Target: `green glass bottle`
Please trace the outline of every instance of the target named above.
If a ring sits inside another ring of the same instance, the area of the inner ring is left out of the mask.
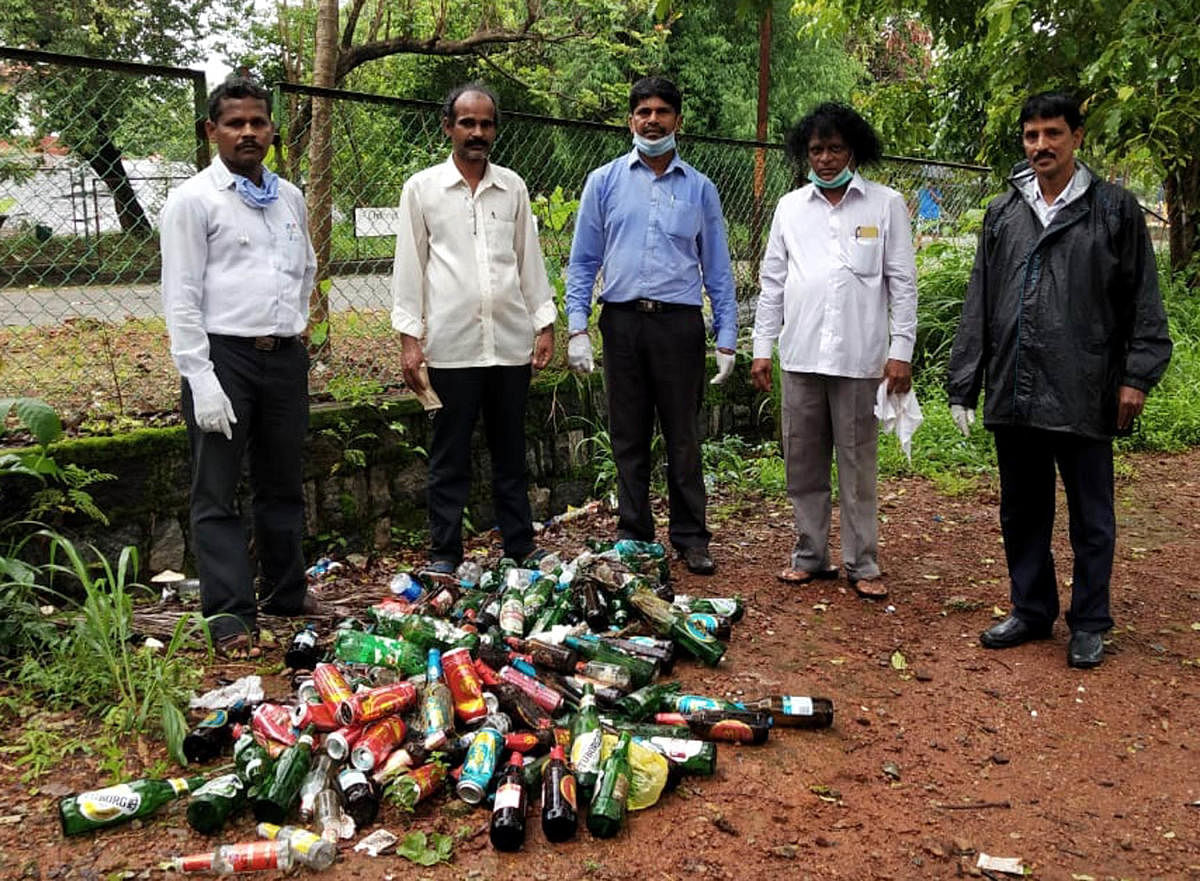
[[[246,727],[235,742],[233,753],[235,769],[247,786],[252,787],[258,785],[269,775],[273,762],[267,750],[256,741],[250,729]]]
[[[534,622],[528,629],[529,635],[535,635],[549,630],[556,625],[561,623],[566,619],[571,607],[571,593],[568,589],[561,591],[544,606]]]
[[[660,632],[670,637],[678,645],[705,664],[715,666],[724,654],[725,646],[704,629],[673,609],[671,605],[644,587],[639,587],[630,593],[630,601]]]
[[[627,654],[612,646],[594,638],[567,636],[564,640],[565,644],[576,651],[581,657],[587,660],[604,662],[618,665],[629,671],[632,688],[641,688],[652,680],[656,672],[654,664],[644,659]]]
[[[108,827],[149,815],[168,802],[204,786],[205,778],[198,776],[189,778],[143,779],[65,797],[59,801],[59,814],[63,833],[68,836]]]
[[[618,833],[624,819],[631,776],[628,753],[631,740],[630,732],[622,732],[616,746],[604,761],[591,799],[587,822],[588,831],[596,838],[610,838]]]
[[[602,733],[593,686],[589,683],[584,685],[578,711],[573,718],[571,728],[571,763],[574,768],[578,790],[585,801],[590,799],[600,768],[600,758],[602,749]]]
[[[536,579],[524,593],[522,598],[525,621],[535,621],[540,613],[551,599],[556,581],[552,578],[543,576]]]
[[[637,690],[627,695],[616,703],[616,710],[632,721],[639,721],[648,717],[659,710],[665,697],[678,691],[681,686],[679,682],[668,682],[664,683],[652,683]]]
[[[409,641],[349,630],[338,632],[334,642],[334,656],[340,660],[351,663],[359,663],[392,667],[402,670],[408,675],[415,675],[424,671],[425,657],[424,650]]]
[[[219,831],[230,817],[235,816],[245,805],[247,796],[245,783],[238,773],[229,773],[217,777],[204,784],[190,797],[187,808],[187,819],[192,828],[201,834],[210,835]]]
[[[717,747],[716,743],[687,738],[657,736],[644,738],[634,735],[636,740],[640,740],[662,753],[668,760],[684,774],[698,776],[711,776],[716,773]]]
[[[733,624],[741,620],[744,614],[744,602],[740,594],[732,597],[694,597],[680,594],[675,596],[672,604],[678,608],[688,612],[707,613],[727,617]]]
[[[259,787],[253,801],[254,818],[260,822],[268,822],[282,825],[298,801],[301,786],[308,772],[311,761],[313,741],[313,728],[309,726],[296,742],[282,753],[272,769],[272,773]]]

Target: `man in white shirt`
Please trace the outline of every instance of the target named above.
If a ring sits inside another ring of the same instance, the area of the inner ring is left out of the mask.
[[[428,496],[431,542],[429,569],[451,573],[462,559],[462,516],[470,491],[472,432],[482,410],[491,459],[494,504],[505,555],[521,562],[535,551],[525,465],[525,410],[532,369],[543,369],[553,356],[555,308],[524,181],[516,173],[487,160],[499,123],[498,102],[489,88],[476,82],[452,89],[443,106],[442,126],[453,147],[447,161],[411,176],[401,191],[392,287],[392,325],[401,335],[404,378],[417,394],[425,388],[425,375],[444,406],[435,413],[429,461]]]
[[[307,591],[301,543],[303,535],[302,451],[308,423],[308,356],[302,338],[317,261],[309,239],[305,203],[300,191],[261,164],[272,141],[271,93],[250,79],[232,77],[209,96],[206,130],[217,146],[218,160],[170,193],[161,218],[162,294],[172,356],[182,378],[182,408],[192,452],[191,537],[201,584],[202,609],[219,649],[228,655],[255,654],[256,598],[245,528],[235,497],[244,456],[249,452],[255,548],[260,575],[258,591],[263,612],[282,615],[312,614],[318,607]]]
[[[778,339],[782,386],[783,448],[797,535],[789,566],[778,575],[793,585],[838,575],[830,564],[828,542],[831,513],[830,475],[833,449],[837,452],[843,564],[849,581],[860,597],[878,599],[888,595],[877,560],[877,421],[873,411],[881,379],[890,393],[903,394],[911,389],[911,357],[915,339],[917,294],[911,229],[903,195],[863,178],[857,170],[882,158],[876,133],[856,111],[844,105],[828,103],[817,106],[787,136],[788,151],[799,164],[809,164],[809,185],[786,194],[778,203],[760,270],[761,294],[757,305],[751,374],[756,389],[771,390],[773,348]]]

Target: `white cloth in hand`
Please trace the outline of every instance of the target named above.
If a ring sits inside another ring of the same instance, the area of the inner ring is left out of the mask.
[[[193,394],[193,409],[196,426],[205,432],[221,432],[228,441],[232,439],[232,425],[237,422],[231,402],[218,384],[215,392],[204,394]]]
[[[975,420],[975,412],[973,408],[967,408],[961,405],[951,404],[950,409],[951,416],[954,423],[964,437],[969,436],[971,427]]]
[[[591,373],[594,369],[594,363],[592,346],[589,335],[585,333],[579,333],[569,338],[567,357],[568,367],[572,372],[586,374]]]
[[[722,384],[728,378],[731,373],[735,363],[735,355],[722,352],[719,349],[714,352],[715,356],[717,371],[710,384],[715,385]]]
[[[911,389],[901,394],[887,392],[887,383],[886,379],[879,384],[874,412],[881,425],[882,432],[896,434],[902,450],[911,463],[911,445],[912,437],[923,421],[923,415],[915,391]]]

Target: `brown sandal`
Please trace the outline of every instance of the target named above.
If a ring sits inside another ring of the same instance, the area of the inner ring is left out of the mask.
[[[250,634],[243,632],[224,637],[217,640],[214,646],[215,654],[224,660],[236,662],[257,660],[263,657],[263,653],[260,647],[256,645]]]
[[[851,579],[850,583],[855,592],[860,598],[876,600],[888,598],[889,594],[886,584],[881,575],[868,579]]]
[[[831,580],[836,578],[839,571],[835,568],[820,570],[813,572],[789,568],[780,572],[777,577],[779,581],[789,584],[796,585],[807,584],[815,580]]]

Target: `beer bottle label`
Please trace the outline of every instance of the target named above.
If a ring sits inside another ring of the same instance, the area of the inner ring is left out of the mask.
[[[622,772],[617,773],[613,783],[611,796],[614,802],[618,804],[626,803],[630,782],[629,774]]]
[[[356,768],[346,768],[339,773],[339,784],[343,792],[347,791],[353,786],[360,784],[367,785],[367,779],[365,773]]]
[[[309,857],[314,846],[320,843],[323,839],[319,836],[306,829],[300,828],[293,828],[290,833],[287,842],[289,846],[293,850],[303,858]]]
[[[244,783],[237,774],[227,774],[215,778],[207,782],[195,792],[193,798],[198,798],[204,795],[212,795],[229,799],[234,799],[244,787]]]
[[[200,729],[209,728],[220,728],[225,726],[228,720],[228,714],[226,710],[213,710],[196,726]]]
[[[701,614],[692,614],[685,617],[683,621],[686,630],[698,643],[705,644],[714,644],[716,640],[704,625]]]
[[[222,849],[221,853],[233,873],[277,868],[281,845],[275,841],[257,841],[230,845]]]
[[[576,781],[574,776],[568,774],[563,776],[559,782],[559,790],[563,798],[570,806],[573,811],[577,810]]]
[[[588,773],[598,771],[600,764],[602,741],[602,732],[597,729],[592,731],[582,733],[573,741],[571,749],[571,761],[577,773]]]
[[[782,696],[782,711],[785,715],[808,716],[812,716],[814,712],[813,702],[811,697],[803,696]]]
[[[515,783],[509,782],[501,785],[496,791],[493,811],[499,811],[505,808],[510,808],[517,809],[521,806],[522,786],[520,782]]]
[[[80,814],[87,819],[96,822],[104,822],[113,820],[119,817],[136,815],[142,803],[142,796],[127,784],[120,784],[107,788],[83,793],[78,796],[77,803]]]
[[[700,754],[703,747],[703,741],[678,738],[672,738],[655,736],[649,739],[652,744],[660,749],[668,758],[681,763]]]
[[[187,779],[183,778],[169,778],[167,781],[176,796],[181,796],[189,791],[189,787]]]
[[[311,649],[316,645],[317,635],[313,630],[307,628],[296,634],[293,641],[293,648],[300,650]]]

